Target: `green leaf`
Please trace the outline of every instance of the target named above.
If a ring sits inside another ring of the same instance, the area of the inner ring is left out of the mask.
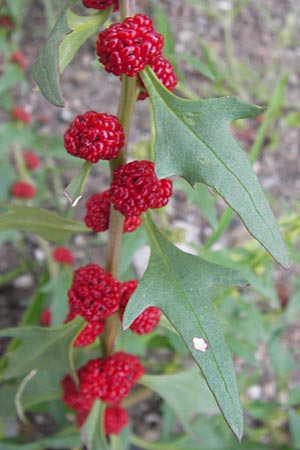
[[[26,410],[31,407],[38,404],[61,398],[61,381],[62,377],[59,372],[39,371],[27,383],[21,396],[20,400],[23,410]],[[16,405],[15,398],[20,385],[23,380],[19,379],[12,385],[8,383],[0,387],[0,416],[5,417],[15,416],[16,412]]]
[[[245,285],[245,280],[235,271],[222,266],[212,264],[195,256],[185,253],[178,249],[163,236],[153,222],[149,214],[145,223],[151,250],[150,261],[137,289],[131,298],[126,308],[123,320],[124,328],[127,329],[139,314],[150,305],[158,306],[170,321],[183,339],[194,359],[201,369],[209,387],[213,394],[229,426],[238,438],[242,436],[243,423],[241,407],[236,382],[234,369],[229,351],[222,334],[212,303],[208,298],[209,288],[215,285],[233,286],[234,285]],[[209,346],[203,351],[197,350],[198,339],[195,347],[195,338],[200,339]]]
[[[179,54],[181,55],[177,55],[173,56],[173,59],[177,62],[183,61],[189,64],[198,72],[205,77],[213,81],[214,81],[215,77],[213,73],[207,64],[201,62],[199,58],[191,55],[189,54]]]
[[[31,146],[31,145],[34,140],[34,135],[32,129],[28,127],[24,126],[20,126],[20,124],[16,122],[7,122],[9,123],[4,123],[0,125],[1,144],[0,153],[0,157],[6,157],[8,153],[8,146],[15,142],[20,142],[23,148],[27,148]]]
[[[3,72],[1,73],[0,80],[0,93],[1,95],[6,91],[11,88],[15,85],[21,83],[21,82],[24,78],[24,74],[20,68],[17,64],[6,64],[2,66],[3,68]]]
[[[42,292],[49,293],[51,298],[50,308],[52,317],[51,318],[51,325],[54,326],[61,325],[65,319],[67,315],[68,311],[68,304],[66,300],[68,291],[71,285],[73,275],[72,270],[68,270],[69,268],[64,269],[66,270],[61,270],[56,278],[52,280],[46,285],[44,287]]]
[[[31,370],[43,370],[60,371],[64,373],[74,373],[74,366],[72,356],[72,345],[74,340],[85,324],[84,320],[78,316],[72,321],[62,326],[49,328],[36,326],[26,327],[11,328],[0,331],[0,337],[17,337],[21,341],[17,349],[6,354],[7,364],[3,371],[3,380],[6,380],[28,374]]]
[[[65,36],[59,47],[59,67],[61,74],[72,60],[79,49],[86,40],[95,34],[106,21],[111,12],[111,8],[106,8],[106,9],[95,14],[87,16],[80,16],[69,10],[67,13],[67,24],[71,31],[70,33]]]
[[[63,448],[75,448],[80,447],[81,441],[80,437],[76,430],[71,429],[69,430],[65,430],[49,437],[27,444],[18,444],[14,442],[10,443],[9,441],[5,442],[1,442],[1,450],[43,450],[46,448],[61,450]]]
[[[237,99],[229,97],[195,101],[178,98],[159,83],[152,71],[148,68],[141,73],[142,79],[150,95],[153,108],[156,134],[155,150],[156,154],[156,169],[158,177],[182,176],[192,185],[200,182],[212,187],[239,215],[249,231],[283,267],[288,267],[289,261],[288,255],[277,224],[257,178],[252,169],[245,155],[241,150],[229,131],[229,123],[238,118],[255,117],[262,114],[264,109],[243,103]]]
[[[213,415],[218,413],[218,408],[214,400],[197,368],[194,368],[189,370],[170,375],[149,375],[143,376],[139,382],[144,385],[155,391],[170,405],[172,409],[184,425],[187,431],[190,429],[190,421],[194,418],[197,413],[202,414]]]
[[[36,234],[51,242],[59,243],[63,243],[74,233],[86,232],[91,231],[81,222],[65,218],[57,214],[40,208],[18,205],[10,205],[1,203],[0,206],[5,208],[6,212],[0,216],[0,231],[13,229],[14,230]]]
[[[289,427],[291,432],[293,447],[294,445],[295,449],[300,449],[300,435],[299,431],[300,427],[300,413],[290,409],[289,414]]]
[[[94,402],[92,410],[91,410],[87,419],[81,429],[81,433],[82,439],[86,446],[88,450],[109,450],[105,435],[103,429],[104,418],[105,408],[105,404],[98,400]]]
[[[186,193],[189,201],[190,201],[200,208],[202,212],[208,220],[212,227],[215,229],[218,225],[218,221],[215,206],[215,202],[214,198],[208,191],[206,187],[202,184],[196,184],[193,189],[188,183],[182,180],[173,183],[174,190],[178,188],[179,189]]]
[[[78,0],[69,0],[63,10],[48,38],[33,67],[32,74],[40,89],[43,94],[48,101],[56,106],[64,106],[60,85],[59,69],[58,64],[58,47],[64,36],[70,31],[67,22],[67,16],[69,8]]]
[[[86,184],[87,178],[92,167],[92,163],[88,162],[90,161],[85,161],[81,167],[80,171],[77,174],[72,180],[65,190],[64,193],[70,202],[72,206],[76,206],[79,200],[81,199],[83,192],[85,184]]]

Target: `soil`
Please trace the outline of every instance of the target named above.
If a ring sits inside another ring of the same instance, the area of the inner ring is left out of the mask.
[[[287,208],[293,210],[296,201],[300,201],[300,127],[286,127],[286,117],[291,112],[297,111],[300,103],[300,48],[298,44],[300,37],[300,9],[293,0],[249,0],[235,20],[232,29],[234,67],[236,71],[234,75],[242,100],[260,104],[267,104],[281,73],[287,73],[288,79],[283,107],[274,127],[276,133],[276,143],[270,152],[270,138],[267,138],[254,168],[263,186],[272,198],[272,206],[278,218]],[[46,123],[40,125],[39,133],[63,134],[68,124],[75,115],[87,110],[105,111],[111,114],[116,114],[120,84],[118,78],[107,74],[95,63],[94,41],[85,43],[62,77],[62,88],[65,100],[65,107],[60,109],[50,105],[35,89],[30,89],[27,94],[19,96],[19,102],[37,118],[43,117],[47,119]],[[206,2],[171,0],[159,2],[141,0],[136,2],[139,10],[152,15],[154,4],[159,3],[169,19],[174,38],[175,48],[178,54],[189,53],[203,60],[199,39],[204,41],[217,57],[218,64],[228,73],[228,49],[225,45],[224,28],[229,11],[233,12],[233,5],[240,5],[242,1],[226,0],[212,0],[210,7],[200,6]],[[17,325],[26,307],[26,299],[34,288],[34,279],[21,282],[15,280],[1,287],[0,296],[1,311],[0,328]],[[41,1],[33,1],[28,10],[23,30],[20,48],[32,64],[42,47],[45,36],[46,23]],[[195,243],[201,245],[204,231],[199,232],[199,226],[208,233],[212,232],[210,226],[198,210],[188,205],[183,195],[177,191],[169,213],[172,222],[179,221],[187,233],[191,233]],[[157,438],[160,419],[159,402],[156,397],[145,403],[134,414],[136,431],[150,439]],[[149,113],[146,101],[137,103],[130,135],[130,145],[135,146],[149,137]],[[180,67],[186,79],[186,83],[199,97],[218,96],[209,82],[197,73],[191,66],[181,63]],[[0,249],[0,274],[5,273],[18,265],[18,257],[10,243],[5,243]],[[230,230],[217,244],[223,246],[236,244],[247,237],[247,233],[236,218],[232,222]],[[247,127],[234,132],[245,150],[249,151],[259,124],[254,121],[246,121]],[[300,268],[293,264],[289,274],[278,269],[276,277],[285,292],[290,290],[290,274],[299,275]],[[85,192],[89,194],[99,189],[98,172],[96,168]],[[294,327],[286,332],[296,349],[300,347],[299,329]],[[76,212],[76,218],[83,219],[83,201]],[[244,66],[248,67],[247,76],[244,80],[240,68]],[[257,80],[262,81],[260,91],[255,90]],[[218,204],[219,212],[225,207],[221,200]],[[28,75],[32,88],[34,84],[28,70]],[[103,187],[107,181],[102,178]],[[231,94],[229,86],[227,94]]]

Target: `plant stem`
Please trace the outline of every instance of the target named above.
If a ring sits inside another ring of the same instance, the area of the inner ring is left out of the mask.
[[[111,175],[121,165],[126,163],[127,159],[128,136],[133,112],[136,99],[136,77],[129,78],[123,74],[119,107],[118,108],[118,118],[123,127],[125,138],[125,143],[117,158],[110,161],[110,165]],[[124,222],[124,216],[117,211],[112,207],[110,212],[109,231],[107,249],[107,256],[106,271],[110,273],[118,279],[121,250],[123,226]],[[121,328],[119,314],[118,312],[109,317],[106,322],[105,330],[102,339],[104,355],[108,356],[113,353],[116,340]],[[128,16],[133,14],[134,8],[134,0],[121,0],[120,4],[121,20]]]
[[[26,182],[31,184],[33,183],[31,178],[27,170],[25,162],[22,154],[22,150],[20,145],[16,142],[13,147],[13,152],[16,166],[19,178],[21,181]]]

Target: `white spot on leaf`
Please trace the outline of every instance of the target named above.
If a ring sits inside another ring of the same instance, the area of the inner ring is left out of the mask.
[[[194,337],[193,340],[193,344],[195,349],[202,352],[206,352],[209,348],[209,346],[208,342],[204,339],[200,337]]]

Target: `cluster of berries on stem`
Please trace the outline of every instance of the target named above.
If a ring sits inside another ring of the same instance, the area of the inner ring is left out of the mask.
[[[138,281],[134,280],[122,282],[117,279],[118,270],[112,261],[117,261],[116,252],[120,253],[120,247],[111,244],[113,233],[111,221],[113,216],[123,222],[123,229],[119,228],[120,232],[132,232],[142,224],[142,214],[150,208],[161,208],[167,204],[172,193],[172,181],[168,179],[158,179],[153,162],[145,160],[126,161],[126,136],[131,109],[125,101],[118,117],[105,113],[101,113],[91,110],[77,116],[69,126],[64,135],[64,143],[67,153],[96,165],[101,160],[116,160],[111,167],[111,184],[106,190],[92,194],[86,201],[85,225],[95,233],[109,231],[107,271],[96,264],[88,264],[74,271],[71,287],[68,292],[68,303],[69,309],[65,322],[72,320],[78,315],[84,318],[87,323],[75,340],[74,345],[82,347],[92,344],[98,336],[102,334],[104,356],[89,361],[77,371],[79,383],[77,387],[69,374],[62,381],[64,403],[76,411],[77,422],[80,427],[86,419],[94,403],[97,398],[106,404],[104,427],[106,434],[117,433],[127,424],[128,416],[120,404],[144,373],[144,369],[137,357],[120,351],[115,353],[106,328],[111,321],[119,325],[112,330],[119,329],[127,303],[138,287]],[[132,104],[137,100],[142,100],[149,96],[139,73],[149,66],[168,90],[173,91],[177,83],[177,78],[172,66],[162,55],[164,40],[163,36],[155,31],[152,20],[143,14],[137,14],[132,17],[126,17],[121,23],[114,23],[107,29],[99,33],[96,45],[96,51],[100,62],[108,72],[121,77],[122,89],[126,89],[124,79],[136,77],[138,90],[130,100]],[[130,328],[133,333],[140,335],[151,332],[157,325],[162,313],[158,308],[151,306],[136,318]],[[82,0],[84,7],[101,10],[110,7],[115,11],[119,8],[119,0]],[[126,126],[118,119],[126,116]],[[111,245],[113,256],[109,251]]]

